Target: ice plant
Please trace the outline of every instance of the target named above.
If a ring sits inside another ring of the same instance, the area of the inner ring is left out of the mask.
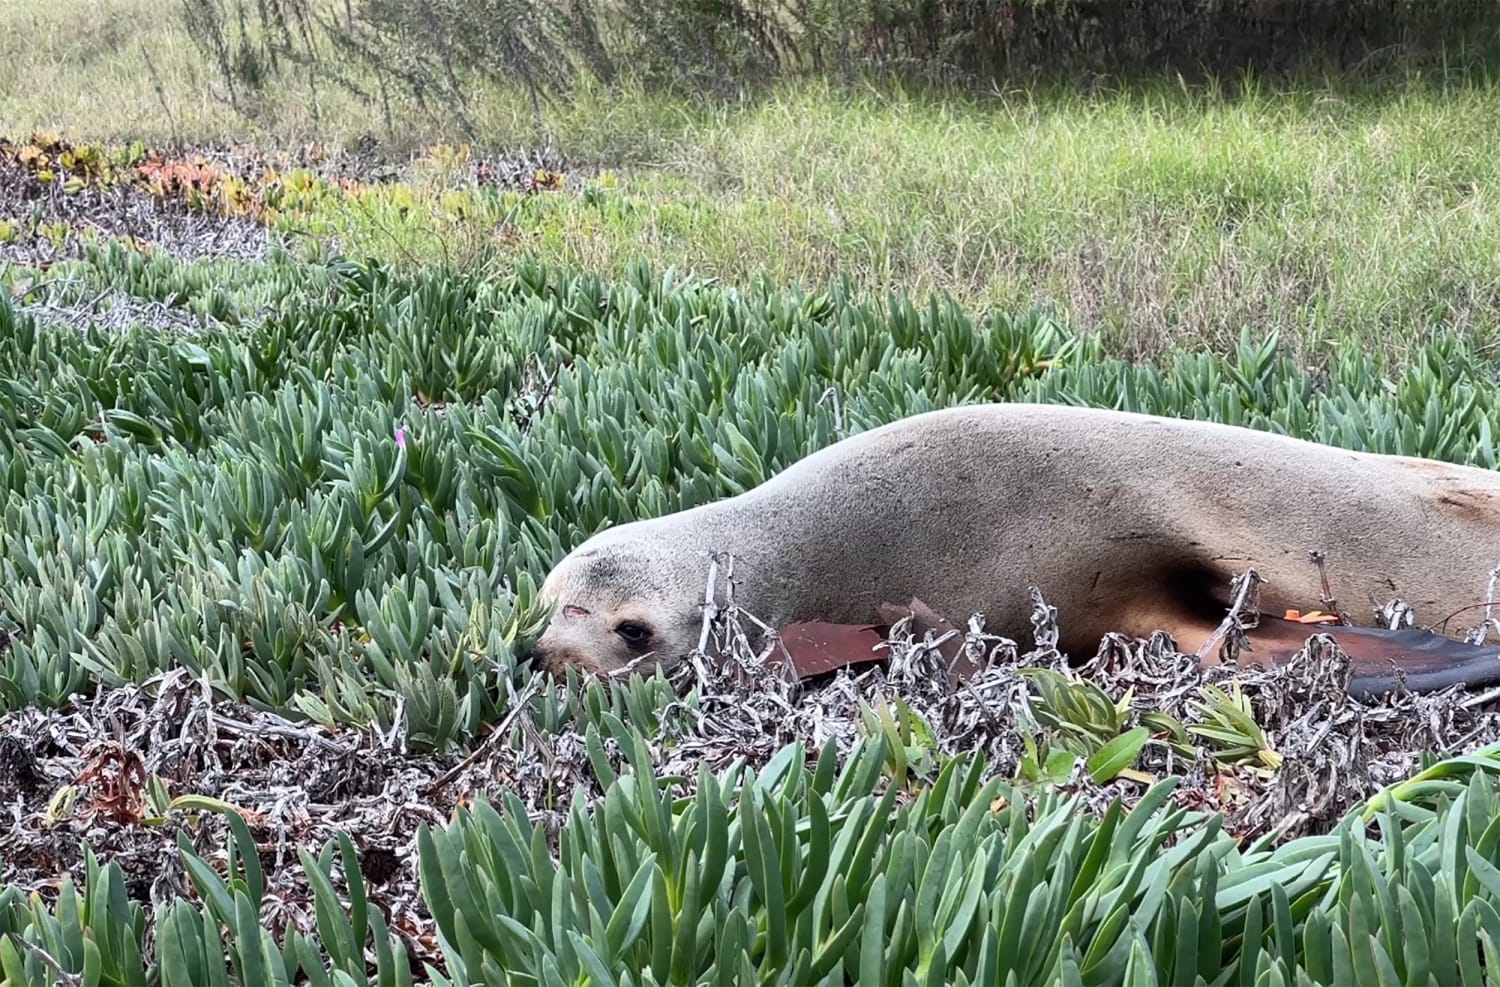
[[[904,688],[913,730],[870,729],[866,747],[827,746],[812,763],[776,738],[857,737],[850,701],[695,689],[689,701],[655,678],[606,688],[536,684],[514,657],[544,616],[534,605],[537,580],[570,544],[608,523],[690,506],[754,484],[841,435],[907,414],[972,399],[1060,401],[1228,421],[1343,445],[1495,466],[1492,417],[1500,385],[1469,338],[1440,335],[1394,370],[1349,348],[1313,374],[1267,338],[1226,355],[1182,352],[1152,366],[1111,359],[1098,343],[1034,315],[971,315],[950,304],[685,282],[636,264],[618,282],[526,261],[498,276],[289,257],[228,268],[108,244],[87,259],[88,275],[134,305],[131,322],[87,311],[64,321],[0,291],[0,711],[55,706],[182,667],[217,694],[336,730],[373,730],[394,749],[514,756],[504,781],[408,850],[428,894],[452,981],[602,983],[1476,983],[1500,939],[1500,810],[1487,753],[1479,765],[1453,760],[1387,793],[1370,830],[1340,820],[1377,777],[1415,774],[1417,751],[1495,733],[1494,714],[1451,703],[1424,740],[1375,733],[1427,706],[1393,703],[1374,718],[1351,706],[1314,705],[1314,730],[1265,717],[1264,692],[1214,706],[1174,680],[1180,708],[1145,712],[1151,679],[1080,681],[1018,676],[1031,710],[1032,775],[1063,774],[1067,793],[1028,781],[1013,711],[960,690],[929,698]],[[255,840],[238,831],[227,871],[182,853],[197,893],[149,914],[131,909],[120,867],[94,867],[50,903],[0,887],[0,983],[43,983],[51,961],[85,982],[140,983],[151,950],[165,984],[223,981],[221,953],[246,984],[274,969],[318,983],[360,981],[373,959],[381,983],[403,983],[401,954],[363,889],[345,887],[356,854],[340,840],[303,858],[318,925],[295,940],[269,930]],[[1313,799],[1320,834],[1270,847],[1212,789],[1263,785],[1258,766]],[[159,322],[183,310],[215,316],[191,333],[163,333]],[[1358,744],[1309,747],[1331,731]]]

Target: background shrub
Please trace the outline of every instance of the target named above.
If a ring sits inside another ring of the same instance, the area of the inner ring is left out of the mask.
[[[387,100],[398,90],[422,103],[435,99],[466,121],[467,86],[474,78],[522,85],[535,103],[564,96],[581,75],[609,85],[623,73],[636,82],[692,98],[749,96],[779,79],[809,75],[847,81],[862,77],[984,90],[1039,76],[1093,86],[1106,79],[1147,74],[1194,78],[1275,75],[1312,69],[1341,71],[1386,66],[1448,70],[1492,55],[1500,30],[1483,0],[1452,0],[1439,5],[1403,0],[1335,0],[1294,4],[1280,0],[1013,0],[991,3],[939,0],[549,0],[351,0],[337,5],[308,0],[184,0],[182,11],[192,37],[227,85],[231,100],[261,88],[268,74],[286,61],[311,66],[371,99]],[[372,91],[328,55],[351,57],[377,80]]]

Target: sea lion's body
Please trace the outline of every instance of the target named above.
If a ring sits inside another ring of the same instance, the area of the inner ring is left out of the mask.
[[[711,554],[734,556],[735,603],[772,627],[812,619],[841,623],[874,622],[879,604],[918,600],[952,620],[983,612],[988,630],[1026,642],[1031,632],[1033,586],[1057,609],[1063,651],[1087,658],[1108,631],[1143,636],[1166,629],[1184,652],[1198,649],[1225,616],[1234,577],[1253,567],[1261,577],[1260,606],[1266,613],[1319,608],[1324,578],[1308,553],[1323,551],[1329,590],[1356,624],[1372,621],[1371,602],[1406,601],[1424,624],[1484,600],[1488,572],[1500,561],[1500,472],[1409,457],[1360,453],[1248,428],[1062,405],[985,404],[921,414],[855,435],[806,457],[749,492],[690,510],[608,529],[581,545],[550,574],[542,595],[569,609],[540,640],[537,653],[551,666],[618,668],[624,656],[600,616],[628,613],[659,626],[645,652],[664,661],[678,658],[695,644]],[[1479,624],[1471,609],[1450,633]]]

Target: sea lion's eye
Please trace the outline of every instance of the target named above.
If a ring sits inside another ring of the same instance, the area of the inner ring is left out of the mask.
[[[642,624],[630,621],[624,621],[616,627],[616,632],[630,644],[639,645],[645,642],[650,636],[650,630]]]

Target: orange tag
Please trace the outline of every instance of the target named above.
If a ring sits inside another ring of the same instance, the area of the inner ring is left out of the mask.
[[[1338,617],[1330,614],[1325,614],[1320,611],[1311,611],[1304,615],[1299,611],[1290,609],[1285,612],[1285,620],[1308,624],[1338,623]]]

